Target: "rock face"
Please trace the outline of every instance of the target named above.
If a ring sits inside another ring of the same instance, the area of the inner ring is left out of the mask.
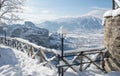
[[[27,21],[22,25],[18,24],[5,26],[1,26],[0,31],[0,35],[4,35],[4,31],[3,28],[5,27],[8,29],[6,30],[7,36],[14,37],[19,37],[30,41],[31,42],[35,43],[35,44],[44,46],[45,47],[49,47],[49,33],[47,29],[40,28],[35,26],[35,24],[31,23],[33,22]]]
[[[105,68],[108,72],[111,71],[120,71],[120,16],[116,16],[114,17],[106,17],[105,20],[104,26],[105,24],[104,29],[104,43],[108,51],[108,55],[106,60],[105,63]]]

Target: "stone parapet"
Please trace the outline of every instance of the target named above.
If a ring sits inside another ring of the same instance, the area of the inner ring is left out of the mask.
[[[111,56],[105,61],[106,66],[105,66],[107,71],[120,71],[120,16],[111,17],[110,15],[110,17],[106,17],[105,19],[104,26],[104,44]]]

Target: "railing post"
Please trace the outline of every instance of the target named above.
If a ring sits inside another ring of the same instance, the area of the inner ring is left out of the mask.
[[[58,55],[58,76],[60,76],[60,68],[61,70],[60,65],[60,55]]]
[[[64,38],[62,33],[61,44],[61,59],[63,59],[64,51]]]
[[[82,68],[83,64],[82,66],[83,58],[83,52],[81,52],[80,55],[80,71],[82,71]]]
[[[103,52],[101,52],[101,57],[102,63],[102,67],[104,70],[104,61]]]
[[[61,70],[62,74],[61,72],[61,76],[64,76],[64,68],[62,66]]]
[[[101,61],[102,59],[101,65],[105,73],[107,73],[105,69],[105,65],[104,56],[104,52],[101,52]]]
[[[39,50],[40,58],[40,63],[44,62],[43,61],[43,56],[41,52],[41,50]]]

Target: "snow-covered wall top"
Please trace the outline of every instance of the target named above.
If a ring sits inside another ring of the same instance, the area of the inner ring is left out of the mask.
[[[120,0],[114,0],[115,2],[118,6],[118,8],[114,10],[110,10],[105,13],[104,16],[105,17],[116,16],[120,15],[120,7],[119,9],[120,5]]]
[[[104,16],[105,17],[116,16],[120,15],[120,8],[119,8],[115,10],[110,10],[105,13]]]

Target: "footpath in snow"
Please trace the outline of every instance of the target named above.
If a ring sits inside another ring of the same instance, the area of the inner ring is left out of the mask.
[[[20,51],[7,47],[2,46],[1,48],[0,46],[0,76],[57,76],[57,70],[56,68],[52,69],[51,69],[46,66],[41,65],[43,64],[39,64],[37,60],[33,60],[33,59],[27,56],[28,55]],[[109,73],[105,75],[100,73],[101,72],[95,72],[95,70],[91,70],[82,72],[75,73],[70,70],[69,70],[63,75],[66,76],[120,76],[120,73],[119,72],[115,72]]]

